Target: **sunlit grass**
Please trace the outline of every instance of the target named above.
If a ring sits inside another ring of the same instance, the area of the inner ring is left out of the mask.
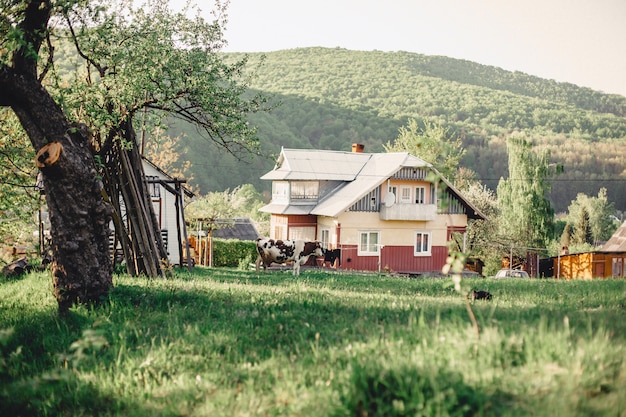
[[[107,304],[96,309],[74,308],[65,319],[58,318],[48,275],[38,274],[0,284],[0,328],[13,330],[0,336],[0,415],[48,415],[221,416],[280,415],[332,416],[377,415],[613,416],[626,415],[625,336],[626,281],[619,280],[593,281],[465,279],[465,287],[491,291],[493,300],[471,302],[480,327],[478,335],[469,320],[465,298],[456,292],[447,279],[417,279],[372,275],[348,275],[307,270],[299,277],[279,272],[263,274],[239,270],[196,268],[193,274],[179,270],[175,279],[161,280],[115,276],[115,288]]]

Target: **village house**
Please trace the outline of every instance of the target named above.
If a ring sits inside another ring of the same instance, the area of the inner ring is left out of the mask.
[[[307,149],[282,149],[274,169],[260,178],[272,181],[272,201],[260,210],[271,214],[269,238],[319,240],[327,250],[335,250],[339,257],[336,266],[343,269],[367,271],[388,271],[417,274],[438,271],[445,265],[448,254],[447,244],[454,233],[465,233],[469,219],[485,219],[484,215],[455,189],[431,164],[407,153],[366,153],[361,144],[354,144],[351,152]]]

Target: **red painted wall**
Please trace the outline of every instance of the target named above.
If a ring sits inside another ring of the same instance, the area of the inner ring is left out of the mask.
[[[447,248],[439,246],[431,248],[431,256],[415,257],[413,246],[384,246],[382,250],[380,258],[380,269],[384,270],[388,269],[393,272],[401,272],[406,273],[440,271],[445,264],[448,254]],[[369,271],[379,271],[379,256],[358,256],[358,250],[356,245],[341,245],[341,269]]]

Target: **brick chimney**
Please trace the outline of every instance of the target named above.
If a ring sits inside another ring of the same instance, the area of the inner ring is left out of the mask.
[[[363,153],[364,151],[364,144],[354,143],[352,145],[352,152],[359,153]]]

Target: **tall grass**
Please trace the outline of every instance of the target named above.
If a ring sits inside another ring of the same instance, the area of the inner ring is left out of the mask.
[[[299,278],[283,272],[261,274],[240,270],[196,268],[194,272],[176,271],[175,279],[155,280],[118,275],[109,302],[95,309],[75,308],[64,319],[57,316],[49,275],[33,274],[0,285],[0,415],[129,416],[461,416],[626,416],[626,319],[626,282],[622,280],[582,281],[470,279],[466,285],[493,293],[493,300],[471,302],[481,330],[476,334],[462,298],[445,279],[414,279],[372,275],[345,275],[306,270]]]

